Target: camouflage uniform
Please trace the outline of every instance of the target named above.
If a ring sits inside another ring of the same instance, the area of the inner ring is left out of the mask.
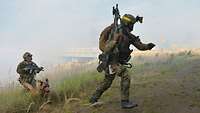
[[[31,93],[32,96],[34,97],[39,94],[42,96],[40,97],[44,97],[45,101],[47,98],[47,103],[51,102],[51,99],[49,93],[50,92],[49,87],[49,83],[47,78],[45,81],[39,80],[36,81],[35,78],[36,74],[40,72],[41,70],[42,72],[44,68],[42,67],[38,67],[32,60],[32,54],[28,52],[25,52],[23,56],[24,60],[23,62],[22,60],[22,62],[18,64],[16,72],[20,75],[19,80],[20,84]]]
[[[34,73],[30,74],[27,69],[26,71],[25,68],[30,65],[38,67],[35,63],[31,61],[32,62],[24,61],[26,60],[22,61],[22,62],[18,64],[17,69],[17,73],[20,74],[19,80],[22,85],[25,83],[31,84],[33,87],[36,87],[36,82],[35,77],[36,73]]]
[[[122,29],[122,31],[118,33],[114,34],[114,36],[113,40],[108,41],[104,48],[105,52],[108,52],[112,50],[118,44],[118,47],[117,50],[119,54],[117,55],[114,54],[111,59],[110,64],[114,74],[109,74],[108,72],[108,68],[105,72],[105,77],[104,79],[97,88],[95,92],[92,96],[90,100],[94,100],[97,101],[103,93],[105,91],[110,87],[116,75],[120,77],[121,77],[121,100],[129,100],[129,91],[130,83],[131,81],[130,76],[128,73],[127,67],[120,61],[119,62],[120,56],[122,59],[124,55],[130,52],[130,48],[129,50],[130,45],[134,45],[137,49],[142,50],[148,50],[153,49],[148,45],[150,44],[144,44],[140,41],[139,37],[134,36],[134,35],[129,32],[126,32],[126,31]],[[104,29],[104,30],[101,35],[108,35],[113,26],[113,23],[112,25]],[[118,42],[119,42],[120,42],[119,45]]]

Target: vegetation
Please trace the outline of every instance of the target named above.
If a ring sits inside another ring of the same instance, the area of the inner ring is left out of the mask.
[[[200,59],[199,55],[194,51],[182,51],[173,53],[167,52],[157,52],[153,54],[146,54],[148,55],[138,54],[131,61],[134,66],[133,68],[129,70],[130,74],[132,78],[131,91],[131,98],[135,100],[139,105],[136,109],[126,110],[121,109],[119,104],[120,100],[120,86],[118,77],[117,76],[112,86],[102,97],[100,101],[106,102],[101,107],[95,108],[89,107],[88,103],[88,99],[91,94],[95,89],[98,84],[103,78],[103,73],[97,73],[94,67],[97,63],[89,64],[82,64],[87,66],[84,66],[81,68],[92,68],[85,71],[80,71],[72,73],[68,72],[67,75],[63,69],[60,74],[56,75],[62,79],[51,81],[52,91],[51,96],[53,103],[47,106],[39,112],[39,108],[43,102],[36,97],[31,97],[28,93],[18,86],[13,88],[9,88],[0,92],[0,113],[25,113],[27,110],[31,102],[36,102],[31,109],[31,112],[48,113],[116,113],[132,113],[134,110],[134,113],[195,113],[200,112],[200,81],[199,83],[200,77]],[[77,98],[81,100],[69,101],[73,98]]]

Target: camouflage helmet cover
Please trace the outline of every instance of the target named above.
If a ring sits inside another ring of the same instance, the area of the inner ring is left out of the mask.
[[[28,52],[25,52],[23,56],[24,60],[25,59],[28,57],[32,57],[32,54]]]

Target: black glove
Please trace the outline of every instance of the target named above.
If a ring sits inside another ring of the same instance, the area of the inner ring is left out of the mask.
[[[44,67],[40,67],[40,70],[43,71],[44,71]]]
[[[156,44],[150,43],[148,45],[148,49],[151,50],[155,45]]]
[[[40,71],[44,71],[44,68],[43,67],[39,67],[39,68],[35,70],[35,73],[39,73]]]

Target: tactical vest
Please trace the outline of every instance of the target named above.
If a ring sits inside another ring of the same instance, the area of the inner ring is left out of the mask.
[[[128,34],[129,33],[127,33],[123,31],[123,34],[121,39],[117,47],[118,47],[119,53],[119,62],[121,63],[125,63],[129,61],[131,57],[131,54],[133,50],[130,49],[130,45],[132,44],[132,41]]]
[[[107,27],[101,32],[99,40],[99,49],[103,52],[104,52],[106,44],[107,40],[108,42],[109,36],[111,32],[114,27],[114,26],[112,23],[111,25]]]

